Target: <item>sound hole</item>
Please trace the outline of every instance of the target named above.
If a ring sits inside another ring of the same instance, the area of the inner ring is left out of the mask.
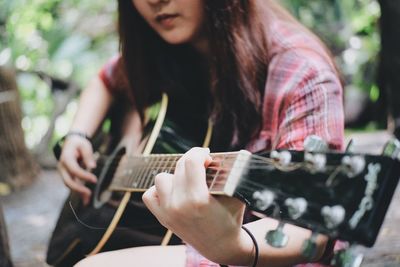
[[[104,164],[104,166],[98,178],[98,182],[96,185],[94,192],[93,204],[95,208],[99,208],[103,205],[109,201],[112,195],[111,191],[107,190],[109,187],[114,176],[116,170],[123,155],[124,155],[127,150],[123,147],[116,150],[107,160]]]

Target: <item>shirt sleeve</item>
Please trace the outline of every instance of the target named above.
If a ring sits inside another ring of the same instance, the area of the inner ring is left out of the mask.
[[[264,93],[263,110],[263,120],[261,130],[254,140],[249,144],[248,149],[253,152],[264,150],[283,149],[304,150],[303,141],[310,135],[317,135],[327,142],[331,149],[339,150],[343,149],[344,135],[344,118],[343,111],[342,86],[337,73],[332,64],[328,62],[327,57],[308,49],[294,48],[275,54],[269,64],[267,80]]]
[[[328,144],[331,149],[337,150],[341,150],[343,146],[344,134],[343,104],[342,101],[342,88],[339,80],[333,72],[327,71],[321,71],[311,68],[301,86],[295,90],[283,103],[284,108],[280,117],[279,124],[273,145],[276,149],[283,148],[287,148],[299,150],[303,149],[303,143],[306,138],[311,135],[316,135],[320,137]]]
[[[129,89],[129,84],[126,76],[122,66],[121,57],[118,55],[116,55],[103,65],[98,74],[99,77],[105,86],[113,95],[117,94],[128,93]]]

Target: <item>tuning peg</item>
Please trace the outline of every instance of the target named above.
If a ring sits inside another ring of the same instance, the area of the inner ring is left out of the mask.
[[[268,231],[265,237],[267,244],[275,248],[281,248],[286,246],[288,242],[289,238],[283,231],[283,228],[285,224],[283,222],[279,222],[279,223],[276,229]]]
[[[359,253],[355,253],[351,248],[348,249],[340,250],[334,253],[333,260],[332,258],[331,264],[332,266],[339,267],[360,267],[363,259],[363,255]]]
[[[365,158],[362,156],[357,155],[353,156],[344,156],[341,161],[343,166],[344,166],[343,171],[349,178],[352,178],[364,171],[366,163]]]
[[[397,139],[393,139],[391,140],[390,140],[386,143],[382,152],[382,155],[390,157],[394,159],[399,159],[400,153],[400,141]]]
[[[258,209],[262,211],[264,211],[270,207],[272,205],[275,198],[275,194],[271,191],[266,189],[262,191],[257,191],[253,193],[253,198],[255,201],[255,202],[254,206]]]
[[[317,154],[305,153],[304,158],[305,162],[312,166],[309,168],[313,171],[317,172],[320,171],[324,171],[324,170],[326,166],[326,156],[322,154]]]
[[[315,259],[317,252],[317,246],[316,241],[318,234],[317,232],[312,232],[311,237],[303,242],[302,249],[302,255],[311,261],[311,260]]]
[[[311,135],[307,137],[306,137],[303,143],[304,149],[305,151],[312,152],[321,152],[321,153],[330,151],[329,150],[329,147],[327,143],[320,137],[316,135]]]
[[[290,152],[285,150],[279,152],[275,150],[273,151],[272,151],[270,155],[271,159],[275,160],[275,161],[279,162],[280,165],[284,166],[288,166],[291,162],[292,156]]]
[[[331,229],[336,227],[340,225],[344,220],[345,216],[345,210],[342,206],[338,205],[332,207],[328,206],[324,206],[321,211],[321,214],[324,219],[327,228]]]
[[[289,216],[293,219],[297,219],[303,215],[307,209],[307,204],[308,204],[305,198],[289,198],[285,200],[285,204],[287,207]]]

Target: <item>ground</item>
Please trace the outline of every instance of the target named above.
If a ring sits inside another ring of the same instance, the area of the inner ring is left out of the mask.
[[[35,183],[27,189],[18,192],[1,199],[3,206],[9,234],[12,255],[15,267],[37,267],[48,266],[44,262],[47,243],[59,212],[61,206],[68,193],[59,176],[54,170],[43,170]],[[388,212],[377,242],[373,248],[358,248],[364,255],[364,260],[362,266],[382,266],[389,267],[400,266],[400,226],[400,209],[397,208],[400,203],[400,187],[398,187],[394,198]],[[382,150],[383,144],[391,137],[385,132],[373,132],[375,133],[357,134],[352,134],[347,138],[353,138],[355,151],[369,153],[378,153]]]

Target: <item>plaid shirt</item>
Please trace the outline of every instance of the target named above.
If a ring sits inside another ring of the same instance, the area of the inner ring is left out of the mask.
[[[269,149],[289,148],[299,150],[303,149],[303,140],[310,135],[317,135],[327,142],[331,148],[339,150],[343,149],[344,131],[344,124],[341,82],[329,56],[319,40],[305,30],[292,23],[277,20],[270,24],[269,61],[267,80],[265,87],[263,111],[263,126],[258,136],[249,142],[247,149],[254,152]],[[113,73],[119,58],[114,58],[104,66],[100,73],[101,78],[109,89],[118,88],[114,73]],[[219,265],[206,259],[196,252],[192,247],[188,246],[187,253],[187,267],[207,267]],[[305,266],[321,266],[318,264],[306,264]]]

